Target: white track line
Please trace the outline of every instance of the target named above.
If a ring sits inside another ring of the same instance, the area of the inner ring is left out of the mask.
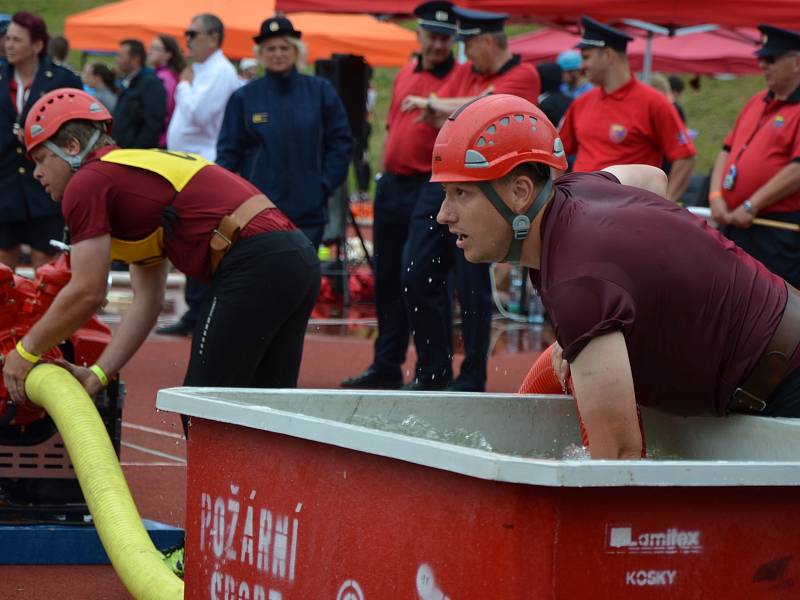
[[[127,428],[172,438],[175,439],[183,440],[184,436],[181,434],[170,432],[165,432],[165,431],[150,427],[127,422],[123,422],[122,425],[123,428]]]
[[[155,450],[150,449],[143,446],[138,445],[123,441],[121,444],[122,446],[126,447],[163,458],[170,459],[182,465],[186,465],[186,460],[178,456],[173,455]]]
[[[174,462],[130,462],[124,461],[119,464],[123,467],[173,467],[184,468],[185,464]]]

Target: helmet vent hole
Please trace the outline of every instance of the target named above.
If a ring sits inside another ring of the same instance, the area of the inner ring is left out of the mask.
[[[484,137],[480,137],[477,141],[476,145],[478,146],[476,147],[482,147],[486,145],[486,141]]]
[[[518,122],[523,122],[524,120],[524,116],[522,115],[515,115],[515,121]]]
[[[510,122],[510,120],[508,117],[504,117],[500,119],[500,125],[503,126],[508,126]]]
[[[470,149],[466,152],[465,156],[464,165],[467,168],[484,168],[489,166],[489,163],[485,157],[480,153],[475,150]]]
[[[493,124],[486,129],[486,133],[490,135],[494,135],[496,132],[496,126]]]

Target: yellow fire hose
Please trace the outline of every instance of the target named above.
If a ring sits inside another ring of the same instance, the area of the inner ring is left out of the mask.
[[[143,525],[105,428],[91,399],[77,380],[62,368],[49,364],[35,366],[27,378],[25,389],[31,401],[45,409],[56,425],[64,441],[99,536],[115,570],[130,594],[137,600],[182,600],[184,593],[184,583],[163,563],[161,554],[154,546]]]

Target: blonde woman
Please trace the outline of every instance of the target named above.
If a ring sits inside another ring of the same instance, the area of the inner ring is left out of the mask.
[[[277,205],[316,246],[320,244],[327,219],[327,197],[344,182],[351,159],[352,139],[346,113],[334,87],[325,79],[300,73],[297,67],[305,58],[305,48],[300,40],[301,34],[286,17],[273,17],[262,22],[260,33],[253,38],[258,46],[258,56],[265,69],[265,75],[246,84],[233,94],[228,103],[217,147],[217,163],[243,176],[274,201]]]

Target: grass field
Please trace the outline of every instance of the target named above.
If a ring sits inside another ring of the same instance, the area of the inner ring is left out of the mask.
[[[760,76],[749,76],[728,80],[720,80],[704,77],[699,90],[692,90],[688,86],[681,100],[685,110],[689,127],[698,130],[698,136],[695,142],[698,151],[697,172],[709,171],[726,135],[744,103],[764,85]],[[108,3],[104,0],[0,0],[0,12],[12,13],[22,8],[39,13],[45,18],[51,31],[57,33],[62,31],[65,17],[70,14]],[[377,68],[375,72],[374,83],[378,92],[378,99],[373,119],[373,132],[370,142],[370,153],[373,171],[377,169],[384,138],[385,117],[388,110],[392,82],[397,69]],[[534,28],[527,25],[514,25],[509,30],[511,36]],[[410,21],[407,26],[414,27]]]

